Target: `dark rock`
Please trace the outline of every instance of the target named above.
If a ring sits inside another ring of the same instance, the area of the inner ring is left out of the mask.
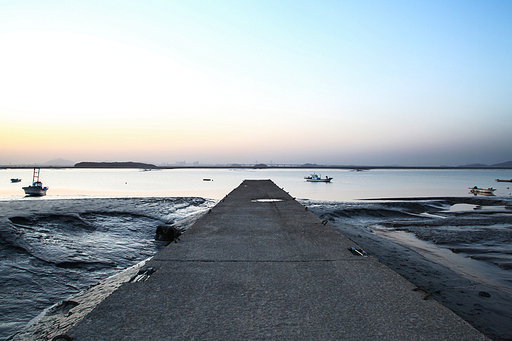
[[[179,237],[182,233],[182,230],[175,227],[171,225],[161,225],[157,227],[156,232],[155,239],[161,241],[177,242],[178,239],[179,241]]]

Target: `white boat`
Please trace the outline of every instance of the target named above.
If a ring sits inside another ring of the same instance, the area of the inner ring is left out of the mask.
[[[475,194],[489,195],[493,195],[493,192],[497,189],[491,188],[486,188],[488,189],[481,188],[477,188],[479,187],[475,186],[471,188],[469,188],[471,193]]]
[[[43,187],[43,185],[41,181],[39,181],[40,168],[34,168],[32,185],[30,185],[26,187],[22,187],[22,188],[25,192],[26,195],[31,196],[42,196],[46,195],[46,191],[48,190],[48,187]]]
[[[323,178],[317,174],[315,173],[314,173],[309,176],[303,178],[309,182],[329,182],[334,178],[330,177],[326,176],[327,177]]]

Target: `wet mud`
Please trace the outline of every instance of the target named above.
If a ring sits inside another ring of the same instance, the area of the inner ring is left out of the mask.
[[[214,205],[215,201],[198,198],[137,198],[44,200],[24,200],[0,201],[0,317],[0,340],[6,340],[12,335],[22,330],[31,320],[50,307],[152,256],[169,243],[155,240],[155,233],[158,225],[175,223],[205,212]]]

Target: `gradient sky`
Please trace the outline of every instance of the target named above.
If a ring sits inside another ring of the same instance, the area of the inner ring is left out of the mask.
[[[57,1],[3,0],[0,4],[0,165],[43,162],[58,158],[79,161],[138,161],[159,164],[179,161],[207,163],[307,163],[350,165],[408,165],[429,166],[480,163],[491,164],[512,160],[512,1],[325,1],[271,0],[243,1],[155,1]]]

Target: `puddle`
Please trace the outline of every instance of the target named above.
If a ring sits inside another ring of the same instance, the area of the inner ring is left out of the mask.
[[[285,200],[281,199],[275,199],[266,198],[262,199],[253,199],[252,202],[259,202],[263,203],[276,202],[280,202]]]
[[[462,204],[456,204],[452,205],[448,210],[441,211],[444,212],[457,212],[474,211],[472,210],[479,211],[510,211],[510,208],[506,206],[486,206],[470,204],[460,203]]]

